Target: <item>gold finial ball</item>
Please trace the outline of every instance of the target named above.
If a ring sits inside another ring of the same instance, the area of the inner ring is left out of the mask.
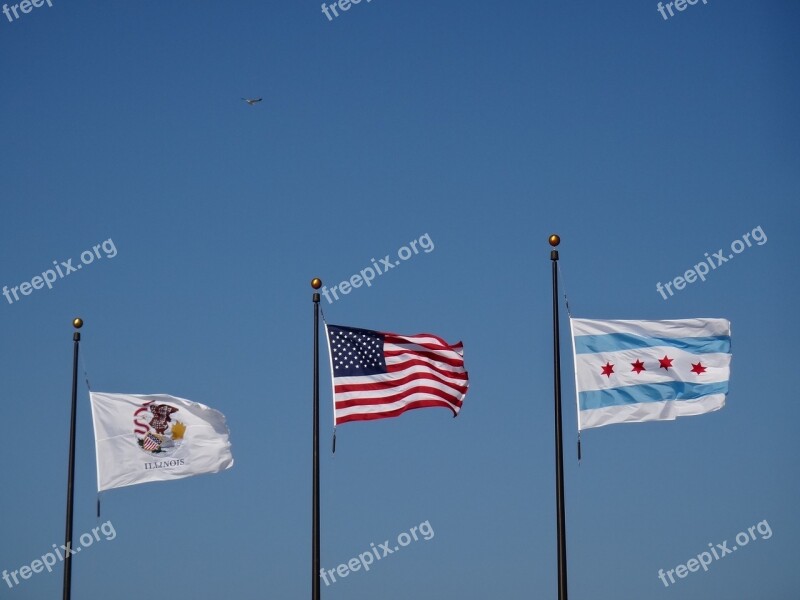
[[[561,237],[556,234],[552,234],[549,238],[549,244],[553,247],[557,247],[560,243],[560,238]]]
[[[72,323],[74,328],[76,329],[80,329],[83,325],[83,320],[80,318],[75,318]]]
[[[316,289],[320,289],[321,286],[322,288],[322,283],[321,279],[317,278],[315,278],[311,280],[311,287],[316,290]]]

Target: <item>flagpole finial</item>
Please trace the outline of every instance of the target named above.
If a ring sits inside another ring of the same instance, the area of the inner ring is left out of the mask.
[[[549,244],[553,247],[557,247],[560,243],[560,236],[556,234],[552,234],[549,238]]]
[[[322,286],[322,280],[318,278],[313,278],[311,281],[311,287],[316,290],[321,288]]]
[[[73,320],[72,324],[75,329],[80,329],[83,325],[83,321],[81,318],[77,317]]]

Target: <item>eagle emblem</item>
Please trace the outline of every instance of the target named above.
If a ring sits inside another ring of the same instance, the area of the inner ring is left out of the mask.
[[[156,454],[165,456],[182,444],[187,428],[186,424],[172,419],[172,415],[179,412],[179,409],[167,404],[158,404],[151,401],[143,403],[134,413],[134,432],[139,448],[151,455]]]

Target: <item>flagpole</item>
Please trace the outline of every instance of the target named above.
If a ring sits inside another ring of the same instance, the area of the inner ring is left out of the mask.
[[[315,291],[312,296],[314,308],[313,375],[313,455],[312,514],[312,600],[320,600],[320,507],[319,462],[319,311],[320,293]],[[312,289],[317,290],[322,286],[322,282],[319,278],[314,278],[311,282]]]
[[[74,348],[73,357],[73,371],[71,405],[69,456],[67,492],[66,521],[65,545],[66,549],[64,560],[63,600],[71,600],[71,554],[68,550],[72,547],[73,521],[74,481],[75,459],[75,440],[77,397],[78,360],[79,350],[79,345],[81,337],[79,331],[75,331],[73,335]],[[77,330],[83,326],[83,320],[76,317],[73,321],[73,327]]]
[[[558,600],[567,600],[567,566],[565,520],[564,489],[562,423],[561,390],[560,355],[558,292],[558,263],[559,255],[556,249],[560,242],[560,237],[554,234],[549,237],[549,243],[554,248],[551,252],[553,295],[553,325],[554,359],[555,448],[556,464],[556,486],[558,577]]]

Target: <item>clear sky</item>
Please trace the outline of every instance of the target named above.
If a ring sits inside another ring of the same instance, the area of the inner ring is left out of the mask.
[[[0,502],[0,569],[19,570],[63,542],[73,317],[84,317],[82,351],[93,390],[109,392],[167,393],[207,404],[226,414],[237,464],[225,473],[107,491],[97,520],[94,444],[86,385],[80,385],[74,528],[76,537],[109,520],[117,536],[97,542],[74,559],[73,598],[310,598],[312,276],[334,285],[427,233],[434,246],[323,308],[330,323],[411,334],[427,331],[463,343],[472,386],[457,420],[445,408],[413,411],[399,418],[340,426],[336,455],[330,453],[332,412],[329,372],[322,371],[322,565],[330,570],[426,521],[435,534],[322,588],[324,599],[555,598],[556,578],[549,233],[559,232],[563,279],[575,317],[620,319],[728,318],[733,330],[732,380],[726,408],[715,413],[668,422],[614,425],[584,432],[582,464],[577,464],[575,399],[566,315],[562,310],[566,500],[570,590],[572,599],[794,599],[800,584],[796,561],[800,528],[794,373],[800,183],[800,5],[794,1],[701,0],[663,19],[654,1],[496,2],[365,0],[329,20],[316,2],[53,2],[0,15],[0,285],[15,287],[109,239],[99,259],[11,303],[0,296],[0,419],[3,445]],[[657,576],[766,519],[772,532],[665,588]],[[766,239],[665,300],[656,289],[759,226]],[[0,599],[59,598],[62,567],[9,586],[0,580]],[[240,97],[264,97],[250,107]]]

